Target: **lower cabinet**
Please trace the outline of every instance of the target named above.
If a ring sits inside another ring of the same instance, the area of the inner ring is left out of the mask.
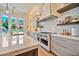
[[[52,53],[53,51],[56,55],[63,56],[68,56],[72,54],[70,53],[69,52],[69,51],[62,47],[56,44],[54,44],[54,48],[52,49]]]
[[[71,39],[67,39],[62,37],[52,36],[51,43],[51,51],[57,55],[66,56],[79,56],[79,46],[78,48],[79,45],[76,44],[79,44],[78,40],[77,42]]]
[[[38,49],[36,49],[26,52],[24,52],[24,53],[16,55],[17,56],[38,56]]]
[[[74,40],[70,39],[70,41],[68,38],[67,42],[67,46],[68,44],[67,48],[72,54],[74,56],[79,56],[79,41],[78,40]]]

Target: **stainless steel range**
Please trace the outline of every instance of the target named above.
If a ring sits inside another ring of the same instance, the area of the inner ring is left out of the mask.
[[[40,40],[39,38],[40,44],[41,46],[47,50],[50,51],[50,49],[51,45],[50,47],[51,43],[50,41],[51,39],[51,35],[50,34],[52,33],[48,32],[42,32],[38,33],[40,34]]]

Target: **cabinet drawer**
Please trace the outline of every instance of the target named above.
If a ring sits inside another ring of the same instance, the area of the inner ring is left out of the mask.
[[[66,49],[62,47],[57,45],[58,44],[54,44],[53,47],[52,52],[56,52],[58,55],[67,56],[71,56],[72,54]]]

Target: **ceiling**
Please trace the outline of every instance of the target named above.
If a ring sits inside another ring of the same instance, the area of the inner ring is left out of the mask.
[[[32,8],[39,5],[42,5],[38,3],[39,4],[35,3],[9,3],[8,5],[10,12],[14,6],[15,8],[15,12],[18,13],[26,13],[30,11],[31,9],[32,11]],[[6,3],[0,3],[0,5],[2,8],[2,9],[6,10]]]

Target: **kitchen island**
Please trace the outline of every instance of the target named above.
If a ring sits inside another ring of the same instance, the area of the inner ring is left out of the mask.
[[[27,35],[24,36],[24,41],[23,42],[25,43],[21,44],[18,44],[14,46],[10,46],[11,44],[7,47],[3,48],[5,47],[1,47],[0,50],[0,55],[3,56],[37,56],[38,55],[38,51],[39,43],[32,38]]]

